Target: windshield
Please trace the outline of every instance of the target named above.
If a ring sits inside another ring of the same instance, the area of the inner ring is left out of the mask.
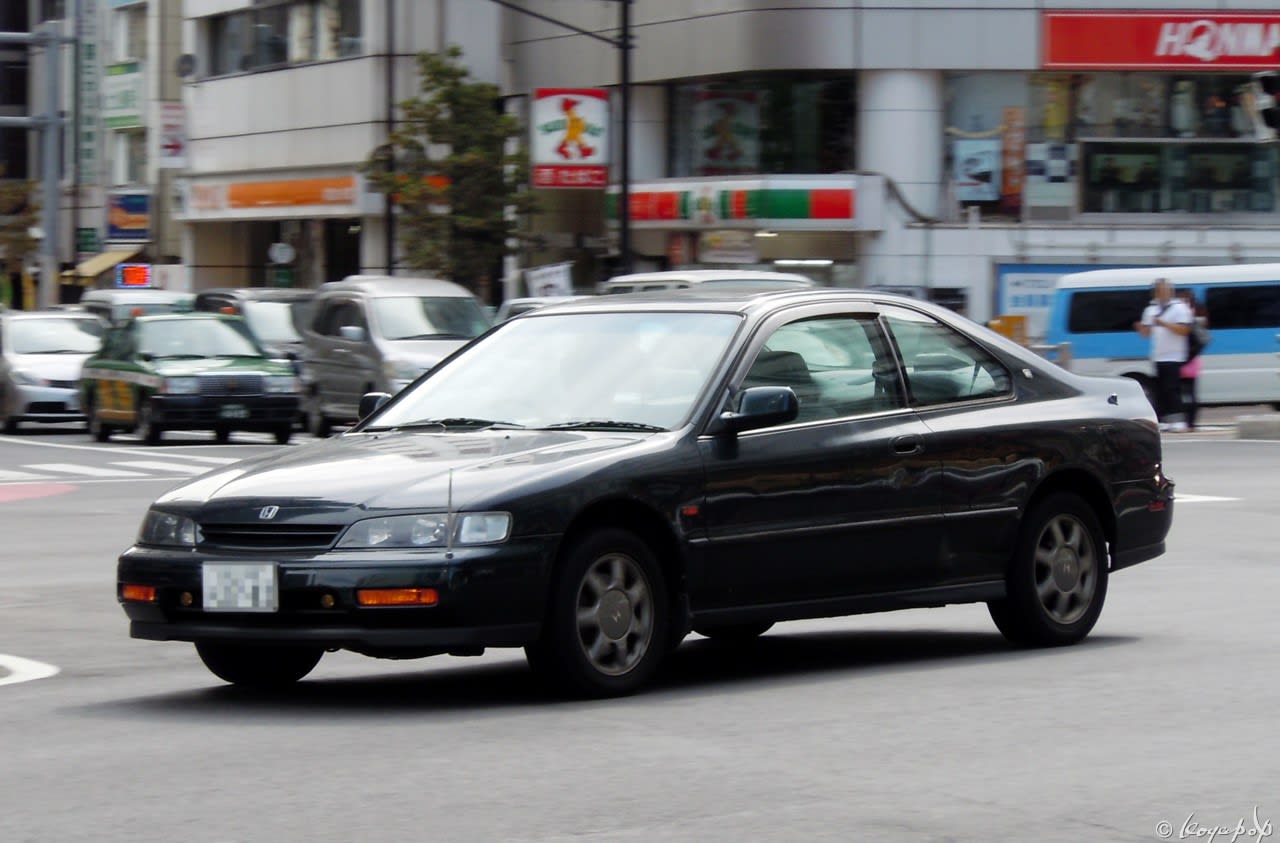
[[[155,358],[174,357],[202,358],[207,357],[262,357],[263,352],[247,331],[243,323],[211,318],[207,319],[177,319],[149,322],[140,325],[138,347],[139,354],[150,354]]]
[[[683,424],[722,358],[741,320],[733,314],[656,312],[596,313],[532,316],[507,323],[402,396],[373,422],[374,429],[445,419],[479,419],[537,428],[606,422],[615,424],[583,425],[622,428],[629,424],[671,429]]]
[[[244,317],[253,333],[260,342],[274,344],[301,343],[302,339],[296,327],[307,304],[305,301],[257,301],[251,300],[245,302],[243,306]]]
[[[472,339],[490,328],[490,319],[477,300],[469,296],[436,297],[416,296],[396,296],[374,298],[372,309],[376,323],[382,336],[388,340],[443,339]]]
[[[19,319],[11,321],[8,341],[11,349],[15,354],[95,353],[102,344],[103,325],[98,319],[69,318],[65,319],[51,318]]]

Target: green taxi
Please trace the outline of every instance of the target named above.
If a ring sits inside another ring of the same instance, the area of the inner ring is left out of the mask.
[[[288,443],[299,408],[299,382],[289,363],[268,359],[240,317],[205,313],[174,313],[137,316],[109,327],[100,351],[84,363],[79,386],[82,405],[92,436],[103,443],[116,431],[134,430],[149,446],[158,443],[166,430],[212,430],[218,442],[226,442],[233,431],[260,431],[273,433],[278,444]]]

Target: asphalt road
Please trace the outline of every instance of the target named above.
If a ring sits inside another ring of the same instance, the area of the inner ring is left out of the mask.
[[[1274,699],[1280,698],[1280,615],[1275,610],[1280,574],[1274,547],[1280,442],[1242,443],[1221,432],[1169,438],[1165,457],[1181,496],[1167,555],[1114,576],[1101,622],[1084,645],[1050,652],[1007,648],[979,605],[780,625],[754,647],[734,652],[695,637],[685,642],[656,688],[638,697],[604,702],[559,702],[540,695],[517,652],[495,650],[480,658],[390,662],[332,653],[293,693],[262,696],[226,687],[204,670],[189,645],[133,641],[113,595],[114,556],[130,542],[149,500],[183,479],[180,470],[137,463],[201,466],[275,446],[197,444],[199,436],[154,449],[123,440],[100,446],[70,434],[0,437],[0,470],[39,476],[0,485],[0,690],[0,842],[183,841],[190,843],[557,840],[660,841],[958,840],[1110,841],[1209,838],[1201,829],[1280,821]],[[54,676],[4,684],[32,667],[14,656],[58,668]],[[139,476],[76,475],[68,465],[129,472]]]

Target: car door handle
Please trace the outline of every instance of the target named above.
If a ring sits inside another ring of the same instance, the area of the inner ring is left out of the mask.
[[[921,436],[914,434],[895,437],[892,441],[891,446],[894,454],[904,456],[917,454],[923,451],[923,441]]]

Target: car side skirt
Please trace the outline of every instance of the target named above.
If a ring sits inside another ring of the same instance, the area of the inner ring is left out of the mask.
[[[1164,554],[1166,550],[1166,542],[1162,541],[1140,547],[1127,549],[1122,551],[1113,551],[1111,569],[1113,571],[1132,566]]]
[[[1006,583],[1002,580],[993,581],[817,600],[695,611],[691,614],[693,623],[739,623],[763,621],[783,621],[844,616],[904,609],[939,607],[951,604],[981,602],[1000,599],[1006,596]]]

